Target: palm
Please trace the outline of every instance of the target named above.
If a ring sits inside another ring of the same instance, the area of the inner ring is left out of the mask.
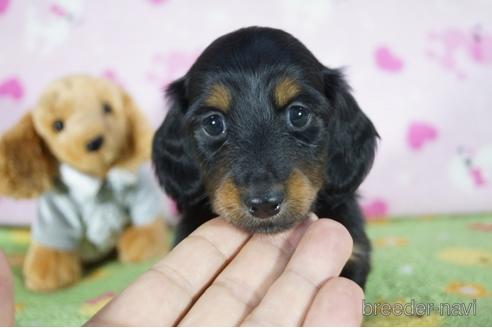
[[[332,220],[315,220],[314,216],[296,228],[274,236],[256,235],[251,236],[233,227],[221,219],[215,219],[204,224],[109,304],[90,321],[87,325],[160,325],[168,326],[215,325],[219,326],[254,325],[359,325],[361,321],[362,290],[352,281],[337,277],[351,253],[351,238],[344,227]]]

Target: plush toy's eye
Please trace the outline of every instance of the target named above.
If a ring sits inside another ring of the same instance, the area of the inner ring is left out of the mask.
[[[103,113],[106,114],[111,114],[113,110],[112,111],[112,107],[107,103],[104,103],[103,106]]]
[[[225,133],[226,127],[224,119],[222,115],[218,113],[214,113],[210,115],[209,115],[202,120],[201,125],[206,134],[213,137],[217,137]]]
[[[59,120],[55,120],[57,121],[54,121],[53,125],[53,129],[57,132],[59,132],[63,130],[64,126],[64,125],[63,121]]]
[[[303,106],[299,104],[293,103],[295,104],[290,105],[287,110],[287,114],[288,122],[290,126],[296,129],[301,129],[305,127],[310,123],[311,119],[311,113]]]

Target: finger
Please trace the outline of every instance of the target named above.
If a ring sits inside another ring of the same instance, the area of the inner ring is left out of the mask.
[[[315,297],[313,302],[306,316],[303,326],[360,326],[362,322],[362,303],[364,294],[361,288],[354,282],[348,279],[341,277],[335,277],[326,282]]]
[[[252,325],[257,326],[269,325],[280,326],[286,325],[291,326],[297,326],[301,324],[314,297],[321,286],[328,279],[339,275],[352,250],[352,240],[346,228],[336,221],[326,219],[322,219],[312,223],[302,238],[295,252],[284,271],[270,288],[261,302],[244,321],[242,325],[248,326]],[[286,299],[290,303],[286,311]]]
[[[293,253],[303,234],[316,217],[313,215],[295,228],[283,233],[272,235],[257,234],[252,237],[233,260],[219,275],[186,315],[179,325],[184,326],[192,326],[197,325],[206,326],[210,325],[221,326],[237,326],[242,320],[259,302],[271,284],[281,274]]]
[[[162,260],[138,279],[90,320],[89,325],[117,325],[170,326],[175,325],[204,289],[239,250],[250,236],[221,219],[214,219],[204,224],[179,244]]]
[[[13,283],[12,276],[9,265],[6,258],[4,254],[0,250],[0,326],[14,326],[14,317],[15,311],[14,306]]]

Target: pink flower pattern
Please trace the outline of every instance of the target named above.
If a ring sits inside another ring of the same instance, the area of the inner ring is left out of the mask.
[[[201,51],[218,36],[244,26],[257,25],[277,27],[289,31],[305,43],[323,63],[330,67],[343,67],[359,104],[375,124],[381,136],[377,157],[372,170],[360,189],[361,201],[365,214],[371,219],[414,214],[492,211],[492,137],[490,126],[492,119],[492,27],[489,16],[492,11],[492,2],[483,2],[473,6],[460,2],[453,2],[439,8],[423,2],[412,2],[411,7],[379,2],[335,1],[315,1],[301,6],[294,1],[273,0],[219,1],[215,7],[204,1],[186,2],[167,0],[129,1],[109,8],[105,2],[87,2],[79,0],[23,1],[0,0],[0,39],[2,43],[0,74],[0,134],[15,123],[24,113],[35,105],[40,93],[48,82],[67,74],[85,73],[106,77],[121,85],[131,93],[156,128],[166,113],[163,90],[169,83],[185,74]],[[28,223],[34,215],[34,202],[1,198],[0,203],[0,223]],[[458,147],[472,149],[468,155],[455,152]],[[178,215],[170,200],[168,214],[174,217]],[[436,18],[431,20],[420,19],[423,12]],[[300,23],[299,16],[308,18]]]

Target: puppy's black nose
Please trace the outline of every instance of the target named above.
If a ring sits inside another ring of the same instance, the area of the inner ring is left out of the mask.
[[[102,136],[98,136],[90,141],[90,142],[86,144],[86,148],[89,152],[93,152],[99,150],[103,144],[104,143],[104,139]]]
[[[280,192],[276,192],[260,197],[252,197],[247,199],[245,203],[248,208],[250,214],[258,218],[267,218],[275,215],[279,213],[281,208],[281,205],[283,201],[283,194]]]

